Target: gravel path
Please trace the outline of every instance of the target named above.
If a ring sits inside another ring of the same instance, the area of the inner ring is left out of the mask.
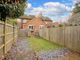
[[[38,52],[37,55],[39,58],[37,59],[42,60],[80,60],[80,55],[76,53],[71,52],[70,50],[66,48],[61,48],[63,49],[59,49],[47,51]]]
[[[76,60],[80,60],[80,55],[76,53],[71,52],[69,49],[65,48],[61,48],[53,50],[48,51],[44,51],[38,52],[35,54],[29,46],[28,41],[26,37],[25,32],[24,30],[21,30],[21,35],[15,44],[15,46],[14,44],[9,52],[8,52],[3,60]],[[37,55],[37,56],[36,57],[36,55]],[[38,59],[37,58],[38,56]]]
[[[43,51],[38,53],[37,54],[40,60],[55,60],[56,58],[59,59],[57,58],[61,59],[59,58],[63,57],[69,53],[70,51],[65,48],[63,49],[59,49],[47,51]]]
[[[24,30],[21,30],[19,39],[17,41],[12,47],[10,51],[6,54],[4,59],[2,60],[35,60],[36,59],[35,54],[29,46],[28,41],[26,37],[25,32]]]
[[[29,47],[28,42],[24,39],[20,39],[22,40],[18,40],[17,42],[6,55],[4,60],[35,60],[36,58],[35,59],[35,54]]]

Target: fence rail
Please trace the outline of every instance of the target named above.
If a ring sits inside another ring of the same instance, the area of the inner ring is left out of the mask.
[[[0,22],[0,58],[1,60],[4,56],[10,49],[12,45],[12,43],[13,45],[15,41],[16,43],[17,37],[17,27],[11,26],[13,25],[6,24],[2,22]]]
[[[67,47],[71,49],[80,53],[80,26],[71,26],[67,27],[62,27],[48,28],[44,28],[39,31],[40,38],[41,37],[45,39],[52,41],[50,42],[55,42],[56,43]]]

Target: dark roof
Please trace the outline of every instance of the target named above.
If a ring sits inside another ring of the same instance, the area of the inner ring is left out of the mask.
[[[32,15],[28,15],[30,16],[21,16],[18,18],[23,19],[29,19],[30,20],[34,18],[34,16]]]
[[[26,19],[31,20],[36,17],[33,15],[29,15],[27,16],[26,15],[18,17],[21,19]],[[52,23],[52,20],[48,17],[41,16],[40,18],[44,21],[51,21]]]
[[[48,17],[43,17],[41,18],[45,21],[51,21],[52,23],[52,20]]]

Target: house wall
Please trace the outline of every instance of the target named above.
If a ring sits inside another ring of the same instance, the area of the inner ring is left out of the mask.
[[[20,29],[26,29],[26,23],[30,20],[28,19],[18,19],[17,23]]]
[[[34,17],[36,18],[31,19],[33,20],[26,18],[27,19],[23,18],[19,19],[19,20],[18,24],[21,29],[28,29],[29,25],[33,25],[35,30],[39,30],[40,29],[40,25],[44,25],[46,27],[51,24],[52,24],[52,21],[50,20],[44,20],[43,22],[43,19],[39,17]]]
[[[42,26],[46,27],[46,25],[44,21],[43,22],[41,18],[35,18],[31,20],[26,23],[26,28],[28,29],[30,24],[31,25],[35,28],[33,28],[34,32],[38,32],[40,29],[40,25],[44,25]]]

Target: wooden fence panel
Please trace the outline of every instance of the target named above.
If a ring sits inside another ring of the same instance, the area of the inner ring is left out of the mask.
[[[53,31],[54,39],[53,37],[53,42],[57,43],[56,42],[56,34],[55,33],[56,29],[54,29]]]
[[[51,41],[56,43],[67,47],[75,51],[80,52],[80,26],[69,26],[67,27],[59,27],[51,28],[47,28],[41,29],[40,33],[39,31],[40,37],[44,37],[43,38]]]
[[[46,39],[50,40],[50,36],[49,33],[50,35],[50,30],[48,29],[44,30],[46,31]]]
[[[76,42],[78,42],[76,48],[77,46],[77,51],[80,52],[80,32],[79,34],[80,30],[80,26],[78,26],[77,32],[78,34],[77,39],[78,37],[78,41]]]
[[[0,22],[0,59],[2,59],[5,54],[9,51],[12,46],[13,43],[14,45],[14,42],[17,38],[17,27],[15,27],[11,25]]]
[[[49,38],[50,41],[54,40],[53,39],[53,29],[51,27],[49,30],[50,35]],[[47,37],[48,37],[48,36],[47,35]]]

